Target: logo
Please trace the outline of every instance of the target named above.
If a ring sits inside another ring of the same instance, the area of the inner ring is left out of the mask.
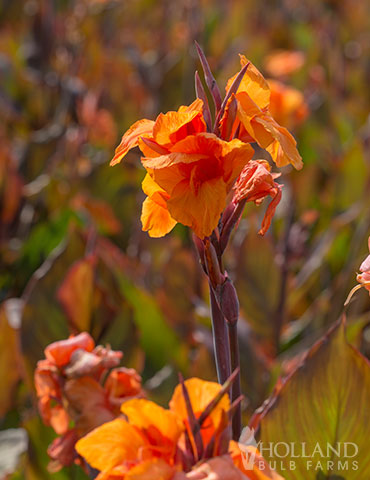
[[[300,442],[257,442],[255,438],[255,430],[245,426],[242,432],[238,444],[241,454],[242,462],[245,470],[250,471],[257,467],[260,471],[271,469],[275,470],[283,474],[284,471],[292,471],[296,470],[298,465],[302,471],[302,466],[308,471],[316,471],[320,479],[320,474],[323,470],[342,472],[357,471],[359,467],[357,459],[359,451],[358,446],[352,442],[338,442],[334,445],[327,443],[327,444]],[[329,478],[342,478],[333,476]]]
[[[253,470],[256,460],[256,456],[258,445],[255,439],[254,434],[254,429],[250,429],[247,425],[242,431],[239,441],[238,445],[241,452],[242,462],[245,470]]]

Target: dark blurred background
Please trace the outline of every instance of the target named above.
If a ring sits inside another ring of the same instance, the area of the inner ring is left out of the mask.
[[[164,239],[151,239],[141,231],[140,213],[143,194],[139,185],[144,176],[138,151],[132,151],[123,163],[113,168],[108,165],[123,132],[138,118],[155,118],[157,113],[175,109],[194,100],[194,71],[200,68],[193,41],[201,43],[221,88],[239,68],[238,52],[246,55],[264,74],[276,91],[276,117],[294,133],[305,165],[300,173],[286,167],[280,180],[284,185],[283,198],[267,236],[257,235],[265,207],[249,206],[227,254],[226,265],[236,284],[241,304],[240,334],[245,421],[268,395],[279,375],[287,373],[298,357],[340,317],[347,294],[355,284],[355,273],[367,252],[367,239],[370,234],[370,89],[370,6],[362,0],[259,1],[131,0],[1,0],[0,11],[0,429],[25,428],[30,445],[11,479],[84,478],[78,468],[48,474],[46,448],[54,436],[51,429],[43,426],[37,412],[33,386],[33,371],[47,344],[83,330],[89,331],[96,341],[124,351],[124,364],[138,369],[152,397],[166,405],[180,369],[186,375],[215,380],[207,286],[193,249],[190,232],[180,225]],[[348,308],[348,339],[370,356],[370,298],[363,289]],[[8,440],[0,440],[0,452],[11,451]]]

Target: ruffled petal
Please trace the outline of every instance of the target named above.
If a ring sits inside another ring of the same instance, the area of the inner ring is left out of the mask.
[[[221,389],[221,385],[215,382],[204,381],[204,380],[194,377],[185,381],[185,385],[188,391],[191,404],[194,412],[197,417],[201,414],[212,400],[217,396]],[[171,410],[174,412],[185,422],[188,418],[186,406],[181,385],[178,385],[175,389],[169,405]],[[212,422],[216,430],[222,419],[222,412],[228,411],[230,404],[229,398],[227,394],[225,394],[218,404],[213,410],[210,415]]]
[[[187,109],[183,109],[180,108],[178,112],[170,111],[165,114],[161,113],[156,120],[153,129],[153,139],[159,144],[164,146],[173,144],[187,137],[187,136],[206,131],[206,126],[201,110],[185,108]]]
[[[171,480],[176,470],[161,459],[151,459],[143,462],[131,469],[125,476],[125,480]]]
[[[240,174],[242,170],[249,162],[252,159],[254,152],[253,148],[249,145],[237,139],[235,139],[229,142],[225,142],[223,145],[223,178],[227,185],[228,192],[232,187],[233,184]]]
[[[153,238],[159,238],[164,236],[168,233],[173,229],[177,222],[177,221],[172,218],[167,208],[156,202],[149,197],[144,200],[142,207],[142,212],[141,216],[142,228],[143,231],[148,231],[149,236]]]
[[[167,203],[169,212],[173,218],[184,225],[191,227],[196,235],[201,239],[211,234],[218,224],[219,219],[226,203],[227,187],[222,178],[214,178],[199,184],[196,191],[190,187],[189,180],[184,180],[177,185],[171,193],[171,196]]]
[[[274,141],[266,149],[270,154],[277,166],[280,167],[291,164],[299,171],[303,166],[302,158],[299,153],[296,146],[296,141],[286,128],[280,126],[270,117],[265,118],[259,117],[255,120],[264,126],[269,133],[274,137]]]
[[[54,342],[47,346],[45,350],[45,355],[47,359],[53,363],[58,367],[61,367],[69,363],[72,354],[75,350],[80,349],[90,352],[94,349],[95,345],[94,341],[90,335],[85,332],[83,332],[78,335],[71,337],[68,339]]]
[[[154,121],[145,119],[143,119],[134,123],[130,128],[123,136],[121,142],[115,151],[115,154],[113,158],[110,163],[111,166],[118,164],[128,152],[131,149],[139,145],[139,141],[140,137],[145,136],[151,136],[153,129]]]
[[[122,404],[121,411],[128,419],[130,423],[138,428],[155,435],[154,429],[167,440],[171,442],[175,445],[183,430],[183,426],[180,420],[174,412],[165,409],[151,401],[144,399],[132,399]],[[163,446],[162,445],[161,437],[157,436],[158,442],[153,439],[157,445]]]
[[[248,68],[244,76],[238,89],[237,94],[241,92],[246,92],[257,106],[261,109],[268,107],[270,102],[270,91],[269,86],[267,82],[259,71],[252,63],[248,61],[244,55],[240,55],[240,62],[242,67],[249,62]],[[227,92],[232,84],[237,74],[230,78],[227,83],[226,90]]]
[[[137,462],[140,449],[148,445],[138,430],[123,419],[118,418],[97,428],[77,442],[75,447],[77,451],[92,467],[104,472],[108,473],[116,467],[129,462]]]

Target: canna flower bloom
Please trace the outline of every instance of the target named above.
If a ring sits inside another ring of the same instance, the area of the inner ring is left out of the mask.
[[[249,143],[254,142],[267,149],[278,166],[282,166],[291,163],[297,168],[302,168],[302,162],[296,148],[296,142],[286,129],[276,122],[269,111],[270,91],[267,83],[255,67],[242,56],[242,70],[228,82],[226,96],[223,102],[203,53],[199,50],[200,58],[204,69],[206,82],[213,97],[216,109],[213,128],[207,97],[200,80],[196,73],[196,87],[198,98],[189,106],[181,106],[179,110],[160,114],[155,121],[144,119],[137,122],[124,134],[110,165],[117,165],[132,148],[139,147],[143,155],[141,161],[147,173],[141,186],[147,197],[143,203],[141,219],[143,228],[151,237],[161,237],[171,231],[177,222],[190,227],[200,239],[210,236],[219,223],[220,217],[226,206],[228,195],[242,170],[252,158],[254,151]]]
[[[40,414],[45,424],[51,426],[60,437],[56,438],[48,449],[48,453],[53,461],[50,465],[50,470],[57,471],[64,465],[71,465],[77,458],[74,446],[79,438],[96,427],[115,418],[119,413],[121,404],[128,399],[142,395],[140,376],[132,369],[120,368],[113,368],[106,377],[108,370],[118,365],[122,357],[122,353],[100,346],[96,346],[91,336],[84,332],[76,336],[65,340],[55,342],[46,347],[45,352],[46,359],[39,361],[35,373],[35,384]]]
[[[100,471],[97,480],[180,480],[200,478],[208,478],[203,474],[205,469],[221,472],[225,471],[225,462],[234,475],[227,477],[231,480],[241,480],[247,478],[277,480],[281,477],[263,476],[244,476],[239,468],[233,464],[232,455],[228,451],[231,444],[229,437],[229,422],[230,402],[226,391],[231,384],[221,387],[218,383],[202,381],[196,378],[192,378],[177,386],[167,409],[161,407],[146,399],[134,399],[126,402],[121,406],[122,418],[118,418],[99,427],[77,442],[76,447],[79,454],[94,468]],[[233,455],[238,461],[234,446]],[[227,478],[214,476],[210,478]]]
[[[203,115],[203,102],[199,99],[188,107],[182,107],[177,111],[159,115],[155,122],[144,120],[138,122],[124,135],[111,164],[119,163],[131,147],[139,146],[143,154],[142,163],[147,172],[142,185],[143,191],[149,197],[144,201],[141,219],[144,231],[148,231],[150,236],[159,237],[168,233],[179,222],[192,228],[199,238],[209,236],[217,225],[221,214],[226,204],[227,195],[243,167],[252,157],[254,152],[251,146],[237,139],[227,142],[208,132]]]
[[[282,186],[274,181],[280,174],[271,173],[271,166],[264,160],[253,160],[246,165],[240,175],[234,187],[234,192],[233,203],[237,204],[242,201],[249,202],[253,201],[258,206],[267,196],[271,196],[272,200],[267,208],[259,234],[264,235],[269,227],[277,206],[281,199],[282,193]]]
[[[359,269],[360,273],[357,274],[356,279],[359,284],[352,289],[349,294],[344,305],[346,306],[350,301],[354,293],[358,290],[363,287],[368,290],[370,296],[370,253],[365,260],[361,264]],[[369,252],[370,250],[370,236],[368,242]]]

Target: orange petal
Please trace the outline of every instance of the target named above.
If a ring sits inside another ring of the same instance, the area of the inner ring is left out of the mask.
[[[121,418],[119,418],[100,426],[78,441],[75,447],[77,451],[92,467],[104,472],[109,472],[114,468],[126,462],[137,462],[141,448],[145,447],[147,443],[137,429]]]
[[[95,347],[94,341],[90,335],[86,332],[83,332],[78,335],[71,337],[66,340],[57,341],[47,346],[45,350],[45,354],[46,358],[52,362],[58,367],[64,366],[69,363],[71,356],[74,351],[78,349],[82,349],[91,352]]]
[[[242,80],[237,92],[237,97],[240,92],[246,92],[256,105],[261,109],[268,107],[270,100],[270,90],[268,84],[261,73],[259,71],[251,62]],[[242,67],[248,63],[248,61],[244,55],[240,55],[240,62]],[[232,84],[236,76],[235,75],[227,81],[226,91],[228,91]]]
[[[172,218],[167,208],[147,197],[144,201],[142,207],[142,212],[141,216],[142,228],[143,231],[148,231],[149,236],[153,238],[159,238],[164,236],[168,233],[173,229],[177,222],[177,221]]]
[[[171,147],[171,152],[177,152],[192,155],[190,154],[196,155],[197,154],[209,157],[212,156],[219,157],[222,153],[222,146],[224,142],[218,138],[215,134],[209,133],[200,133],[196,135],[190,135],[188,136]]]
[[[246,478],[243,474],[234,464],[232,460],[229,455],[225,455],[210,459],[198,466],[193,470],[187,474],[186,478],[189,480],[246,480]]]
[[[121,405],[121,412],[128,417],[130,424],[134,425],[140,429],[147,430],[154,427],[167,439],[175,444],[177,441],[183,430],[183,426],[180,420],[175,413],[170,410],[166,410],[153,402],[145,399],[131,399]]]
[[[157,184],[153,179],[150,174],[147,173],[142,183],[142,190],[147,196],[152,198],[155,202],[164,207],[166,207],[166,203],[169,196],[166,191]]]
[[[36,390],[37,396],[40,397],[44,396],[59,397],[61,396],[60,386],[58,380],[58,374],[45,366],[45,361],[39,361],[36,368],[34,376],[34,382]]]
[[[141,378],[139,374],[134,369],[130,368],[120,367],[112,370],[109,374],[104,384],[104,388],[110,398],[117,399],[137,395],[141,393]]]
[[[262,112],[255,104],[246,92],[241,92],[243,93],[238,94],[238,107],[237,116],[241,123],[252,139],[253,139],[263,148],[265,148],[273,142],[274,138],[263,126],[254,120],[259,116],[263,114]]]
[[[154,238],[162,237],[171,231],[177,223],[170,215],[167,208],[167,200],[169,196],[152,178],[148,173],[142,183],[142,188],[144,192],[149,197],[143,202],[141,218],[143,231],[148,231],[150,236]]]
[[[110,163],[111,166],[115,165],[121,162],[122,158],[127,154],[129,150],[137,146],[138,146],[140,137],[145,136],[149,136],[152,134],[154,123],[155,122],[151,120],[143,119],[134,123],[130,128],[123,136],[121,142],[115,151],[115,155]]]
[[[203,118],[202,111],[196,110],[189,110],[180,108],[178,112],[170,111],[165,114],[161,113],[157,118],[153,130],[153,137],[156,142],[161,145],[167,145],[175,143],[187,137],[187,136],[206,131],[206,125]]]
[[[205,154],[199,153],[188,154],[181,152],[177,152],[175,153],[171,153],[166,155],[162,155],[154,158],[144,157],[142,159],[143,166],[147,169],[158,169],[167,168],[178,164],[183,163],[187,164],[196,162],[205,157]]]
[[[202,182],[198,187],[197,192],[190,188],[189,180],[185,180],[181,182],[174,188],[168,201],[168,209],[172,217],[184,225],[191,227],[196,235],[201,239],[211,234],[218,224],[220,216],[226,204],[227,186],[222,178],[215,178]]]
[[[217,383],[202,380],[195,377],[185,381],[185,385],[188,391],[191,404],[194,412],[197,417],[203,412],[210,402],[214,399],[221,389],[221,385]],[[184,399],[181,385],[177,385],[175,389],[169,405],[171,410],[174,412],[185,422],[188,418],[185,400]],[[226,393],[211,413],[210,417],[216,429],[222,420],[222,412],[228,410],[230,406],[229,396]]]
[[[181,182],[187,178],[189,179],[190,175],[189,171],[197,164],[193,162],[189,165],[183,164],[178,164],[167,168],[153,169],[148,169],[149,174],[153,179],[156,184],[160,186],[166,194],[165,201],[166,206],[168,201],[170,197],[174,188]]]
[[[281,199],[282,195],[281,188],[278,188],[276,194],[273,198],[268,206],[263,219],[262,223],[261,228],[258,233],[261,235],[265,234],[269,228],[277,207]]]
[[[178,112],[194,112],[192,111],[202,112],[203,110],[203,101],[199,98],[195,99],[192,104],[188,106],[180,106],[178,110]]]
[[[151,459],[143,462],[131,469],[125,476],[125,480],[171,480],[175,472],[174,467],[169,466],[167,463],[160,459]]]
[[[227,185],[227,189],[230,190],[235,180],[236,180],[247,163],[252,159],[254,152],[253,148],[249,145],[237,139],[235,139],[229,142],[225,142],[223,145],[223,165],[224,173],[223,178]]]
[[[55,431],[57,434],[61,435],[67,432],[68,430],[70,419],[67,413],[62,405],[56,404],[58,405],[51,406],[53,401],[51,397],[44,396],[39,399],[38,403],[38,407],[43,420],[46,425],[50,425]]]
[[[265,196],[269,195],[272,190],[275,191],[278,186],[274,181],[274,174],[271,173],[271,168],[267,161],[263,160],[251,160],[245,167],[241,173],[234,187],[235,193],[233,198],[234,204],[244,199],[248,201],[257,201],[264,198]]]
[[[289,133],[287,129],[277,124],[272,117],[266,115],[255,117],[255,122],[260,123],[274,138],[276,140],[265,149],[271,154],[272,158],[278,167],[284,166],[290,163],[298,170],[303,167],[302,159],[296,147],[296,142],[293,136]]]

